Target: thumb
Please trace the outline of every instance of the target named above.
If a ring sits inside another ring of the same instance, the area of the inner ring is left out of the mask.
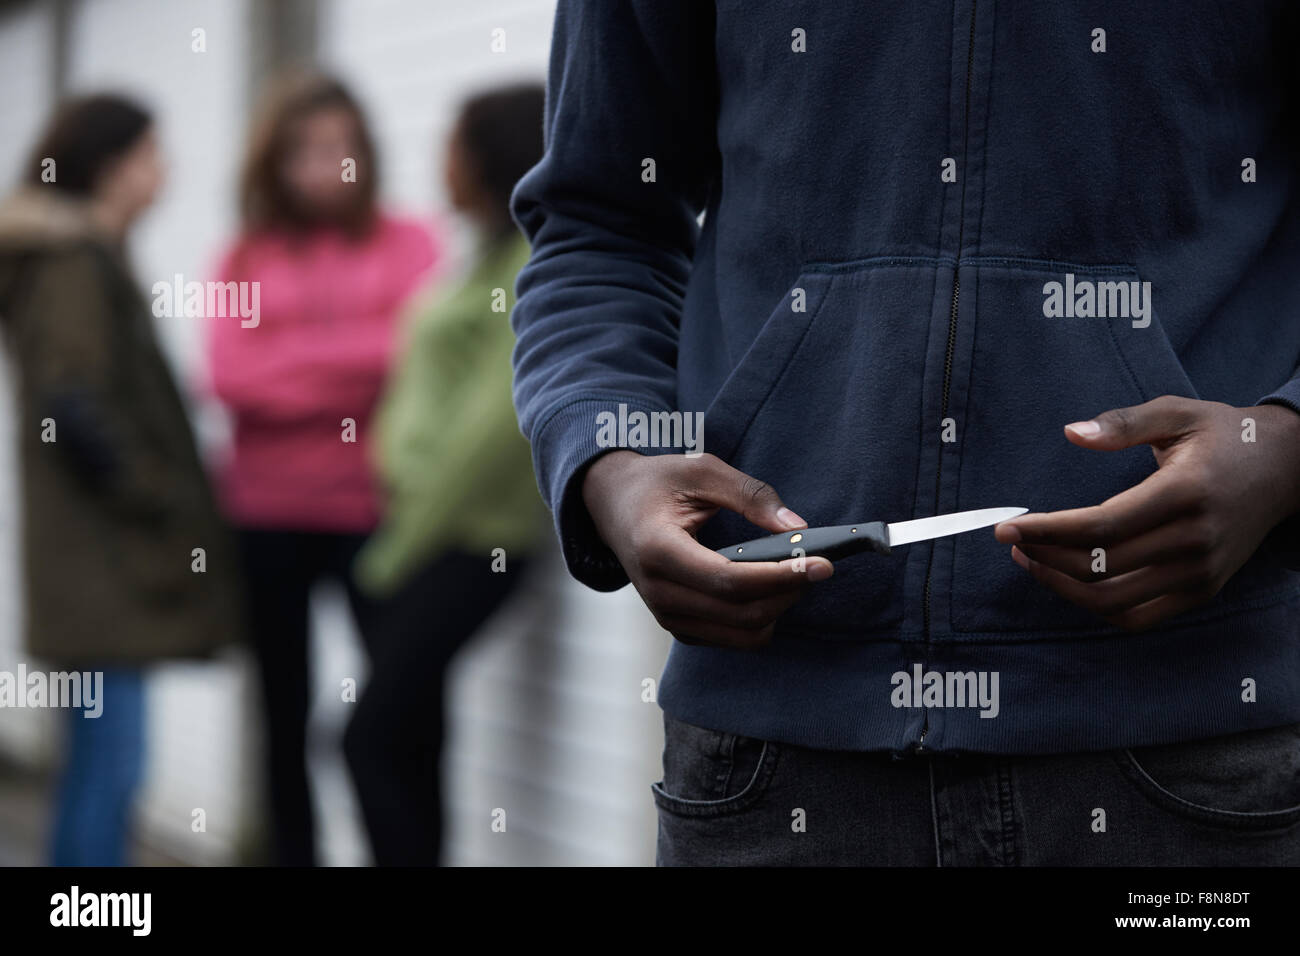
[[[698,484],[698,493],[712,502],[740,514],[752,523],[774,533],[805,528],[808,523],[785,506],[772,486],[733,467],[714,456],[705,454],[699,461],[704,465]]]
[[[1065,426],[1066,437],[1075,445],[1100,450],[1118,450],[1142,444],[1162,445],[1188,431],[1194,425],[1194,401],[1174,396],[1162,396],[1140,405],[1108,410],[1088,421],[1071,423]]]

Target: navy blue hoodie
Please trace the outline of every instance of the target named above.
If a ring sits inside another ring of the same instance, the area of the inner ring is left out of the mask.
[[[512,208],[534,251],[517,284],[516,406],[573,575],[595,589],[616,589],[628,580],[596,532],[579,496],[583,468],[602,452],[597,421],[603,411],[704,411],[703,448],[771,485],[812,526],[910,518],[1007,504],[1041,512],[1096,504],[1146,478],[1156,467],[1149,447],[1102,453],[1069,444],[1062,425],[1167,394],[1248,406],[1275,401],[1300,412],[1300,180],[1296,139],[1294,3],[1122,2],[791,3],[786,0],[561,1],[555,24],[542,161],[517,185]],[[1122,632],[1037,584],[987,530],[846,559],[779,621],[774,644],[756,653],[674,644],[658,698],[670,715],[718,730],[824,748],[897,751],[915,748],[1011,753],[1062,752],[1159,743],[1300,721],[1300,590],[1294,522],[1283,524],[1210,603],[1144,633]],[[900,705],[898,678],[930,673],[997,676],[999,707]],[[700,542],[715,548],[764,533],[726,510],[705,525]]]

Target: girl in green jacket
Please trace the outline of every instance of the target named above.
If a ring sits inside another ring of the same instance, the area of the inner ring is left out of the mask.
[[[440,289],[413,310],[399,364],[380,405],[374,431],[374,456],[385,499],[385,519],[357,558],[354,572],[359,585],[379,601],[371,678],[345,736],[345,746],[377,863],[383,865],[436,865],[440,851],[441,809],[438,767],[442,738],[444,677],[451,658],[513,590],[546,528],[546,510],[535,485],[528,443],[519,431],[511,396],[513,333],[509,322],[516,274],[529,256],[529,247],[510,217],[508,203],[513,185],[542,155],[543,86],[532,83],[499,89],[474,97],[462,107],[446,148],[446,184],[452,206],[474,224],[478,246],[467,274],[453,289]]]

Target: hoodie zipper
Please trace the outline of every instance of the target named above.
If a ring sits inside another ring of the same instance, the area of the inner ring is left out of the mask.
[[[963,167],[960,172],[962,188],[959,210],[959,229],[954,268],[954,275],[945,356],[940,415],[940,421],[947,417],[950,399],[951,381],[955,350],[960,292],[960,263],[964,234],[965,206],[965,191],[968,171]],[[969,140],[970,106],[974,53],[977,0],[972,0],[970,15],[967,67],[965,82],[963,129],[963,160],[966,154]],[[932,544],[923,593],[923,623],[925,639],[928,646],[931,630],[931,592],[934,549]],[[941,503],[942,449],[941,443],[937,465],[933,513],[937,515]],[[928,711],[923,708],[923,725],[915,750],[921,752],[928,730]]]

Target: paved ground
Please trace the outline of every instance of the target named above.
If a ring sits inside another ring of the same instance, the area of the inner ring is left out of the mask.
[[[0,761],[0,867],[45,865],[45,843],[48,831],[49,808],[52,800],[52,782],[47,776],[18,769]],[[184,865],[148,846],[137,844],[135,851],[135,864],[147,866]]]

